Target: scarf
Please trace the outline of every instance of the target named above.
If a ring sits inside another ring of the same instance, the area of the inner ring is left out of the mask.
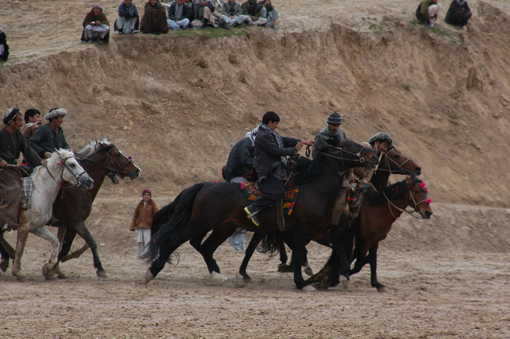
[[[273,134],[273,135],[276,139],[277,143],[278,143],[279,147],[284,147],[283,140],[279,134],[275,131],[271,130],[266,124],[261,123],[259,126],[259,128],[261,128],[265,130],[267,132]],[[285,168],[287,167],[287,159],[285,156],[281,156],[281,161]]]
[[[253,148],[255,144],[256,133],[257,134],[259,127],[258,125],[256,128],[249,132],[245,135],[245,138],[249,138],[251,140]]]

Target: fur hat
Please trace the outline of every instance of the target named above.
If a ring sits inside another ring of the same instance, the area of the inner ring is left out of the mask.
[[[47,114],[46,113],[44,118],[49,121],[50,119],[55,118],[59,116],[64,116],[68,113],[66,109],[62,108],[53,108]]]
[[[149,193],[150,196],[152,196],[151,190],[149,189],[144,189],[142,192],[142,198],[145,193]]]
[[[3,122],[6,126],[7,125],[19,114],[20,114],[20,110],[17,108],[9,108],[4,114],[3,118]]]
[[[331,114],[330,114],[327,120],[327,123],[333,125],[340,125],[343,123],[343,119],[342,118],[338,113],[334,112]]]
[[[373,146],[377,141],[382,142],[386,142],[388,143],[388,147],[389,149],[392,145],[393,140],[392,140],[391,136],[385,133],[381,132],[380,132],[376,134],[369,139],[369,144]]]

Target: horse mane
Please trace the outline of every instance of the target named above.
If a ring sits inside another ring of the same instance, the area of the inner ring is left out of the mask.
[[[387,204],[387,199],[391,200],[395,200],[400,198],[404,195],[417,183],[423,182],[416,178],[409,184],[407,184],[407,179],[396,183],[386,187],[381,191],[377,192],[371,191],[367,191],[364,196],[367,198],[369,203],[374,206],[378,205]]]
[[[77,155],[83,157],[87,157],[96,153],[102,149],[101,144],[111,145],[110,141],[105,136],[104,139],[101,141],[97,139],[93,141],[78,152],[77,151]]]

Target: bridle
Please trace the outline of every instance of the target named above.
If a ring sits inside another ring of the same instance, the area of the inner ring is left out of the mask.
[[[423,203],[427,203],[428,199],[425,199],[421,201],[417,202],[412,193],[412,192],[409,191],[416,185],[417,181],[413,181],[413,182],[409,187],[408,189],[406,186],[406,190],[409,197],[408,196],[408,201],[413,203],[409,203],[409,206],[414,205],[414,210],[412,211],[408,211],[405,207],[404,209],[400,208],[391,202],[391,201],[382,190],[383,195],[387,201],[390,212],[395,219],[399,218],[393,214],[391,207],[392,207],[403,213],[406,213],[413,217],[417,219],[422,220],[422,219],[414,215],[414,213],[419,213],[418,206]]]
[[[101,162],[91,159],[91,156],[98,153],[98,151],[91,155],[87,157],[79,155],[84,161],[90,161],[99,165],[100,165],[110,171],[107,175],[118,175],[123,178],[125,173],[127,172],[122,170],[125,166],[133,162],[131,157],[126,157],[122,151],[118,150],[124,157],[128,159],[127,163],[121,164],[110,154],[116,147],[113,145],[108,145],[105,153],[107,157],[107,163],[105,164]],[[111,166],[113,162],[117,166],[117,170]]]
[[[383,153],[384,155],[384,161],[386,162],[388,169],[380,168],[380,167],[376,170],[389,172],[395,174],[411,174],[410,171],[403,168],[408,162],[412,161],[412,159],[411,158],[407,158],[407,160],[400,164],[398,163],[394,160],[389,157],[388,153],[392,151],[399,152],[394,148],[385,153]],[[396,170],[392,170],[390,167],[390,162],[397,166],[399,168]]]
[[[58,169],[58,171],[60,174],[62,181],[65,181],[64,176],[63,178],[64,172],[64,167],[71,173],[74,175],[74,173],[67,164],[67,161],[72,158],[76,159],[74,155],[71,155],[67,157],[62,159],[61,160],[61,161],[57,163]],[[76,183],[72,183],[72,186],[67,186],[61,188],[70,188],[74,187],[79,186],[80,182],[80,178],[84,175],[87,175],[87,173],[82,167],[82,172],[75,176]],[[52,178],[56,183],[58,181],[55,179],[50,171],[46,165],[45,167]]]
[[[343,167],[345,168],[344,160],[352,162],[358,162],[361,164],[365,163],[366,161],[365,159],[361,157],[361,153],[365,150],[363,149],[369,149],[361,144],[361,149],[356,153],[348,151],[345,150],[340,147],[334,146],[329,146],[329,148],[335,149],[339,155],[333,154],[328,153],[320,151],[317,148],[316,150],[318,153],[331,158],[336,159],[341,161]],[[355,156],[359,159],[352,159],[344,158],[343,155],[344,153]],[[309,156],[309,150],[311,146],[308,146],[306,151],[306,155]]]

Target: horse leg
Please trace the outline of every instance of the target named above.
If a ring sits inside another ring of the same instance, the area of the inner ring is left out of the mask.
[[[87,228],[84,222],[73,223],[68,225],[70,229],[74,229],[85,241],[89,245],[93,255],[94,265],[96,269],[96,273],[98,277],[102,278],[106,278],[108,277],[101,263],[97,250],[97,245],[95,240]]]
[[[386,292],[386,290],[385,286],[377,281],[377,272],[376,274],[377,266],[377,256],[378,244],[376,243],[371,249],[370,247],[369,253],[367,257],[367,260],[370,266],[371,272],[371,286],[376,288],[380,292]]]
[[[192,246],[198,251],[202,243],[202,241],[207,234],[207,232],[206,232],[201,235],[193,238],[189,241]]]
[[[52,253],[47,263],[43,267],[42,272],[46,279],[47,280],[54,280],[55,268],[57,261],[57,257],[60,247],[60,243],[57,237],[44,226],[39,226],[30,232],[53,244]]]
[[[67,232],[67,225],[59,226],[59,230],[58,234],[59,240],[62,244],[58,257],[58,261],[56,267],[57,277],[60,279],[67,279],[68,277],[60,268],[59,263],[66,261],[62,259],[64,259],[67,255],[71,248],[74,239],[77,232],[73,229],[69,229]]]
[[[17,241],[12,271],[12,275],[17,277],[18,282],[25,282],[27,279],[21,271],[21,259],[23,255],[25,246],[30,229],[29,230],[30,225],[22,225],[18,228]]]
[[[228,287],[234,287],[230,279],[221,274],[219,267],[217,263],[213,257],[215,250],[224,242],[236,231],[237,225],[231,223],[227,223],[215,228],[212,233],[206,241],[200,246],[199,251],[202,255],[206,263],[212,278],[223,286]]]
[[[304,256],[302,264],[301,268],[302,267],[304,267],[304,273],[308,275],[308,276],[312,276],[313,275],[313,271],[309,264],[307,257],[307,250],[305,246],[304,252]],[[281,264],[278,267],[278,272],[294,272],[294,262],[292,258],[291,257],[291,261],[289,265]],[[283,238],[280,249],[280,254],[282,257],[282,251],[286,251],[285,249],[284,243],[286,243],[292,251],[292,243],[287,239]],[[285,253],[285,258],[286,256],[286,252]]]
[[[257,247],[262,239],[264,235],[260,233],[253,233],[252,239],[251,239],[249,244],[245,252],[245,255],[242,263],[240,267],[239,272],[242,276],[244,281],[250,281],[251,277],[247,274],[246,270],[248,263]],[[283,266],[287,260],[287,258],[285,258],[285,262],[283,262]],[[281,247],[280,249],[280,254],[281,255]],[[281,256],[280,257],[282,261],[282,256]],[[283,246],[283,241],[282,244]],[[284,250],[285,252],[285,247]],[[286,252],[285,255],[286,257]]]
[[[292,258],[294,262],[294,281],[297,288],[305,292],[310,292],[315,291],[315,288],[313,287],[303,279],[301,268],[302,263],[305,256],[306,250],[305,246],[307,242],[306,240],[307,232],[307,228],[301,227],[301,231],[299,230],[292,232],[293,242],[293,249]],[[295,228],[298,229],[298,227]]]
[[[291,272],[294,270],[288,271],[288,269],[290,266],[286,264],[288,260],[288,257],[283,239],[279,242],[280,262],[280,263],[278,267],[278,272]],[[252,240],[253,242],[253,237]]]
[[[15,255],[14,250],[10,245],[3,237],[4,231],[0,231],[0,252],[2,259],[0,263],[0,270],[4,271],[5,273],[9,265],[9,260],[10,258],[14,258]]]

